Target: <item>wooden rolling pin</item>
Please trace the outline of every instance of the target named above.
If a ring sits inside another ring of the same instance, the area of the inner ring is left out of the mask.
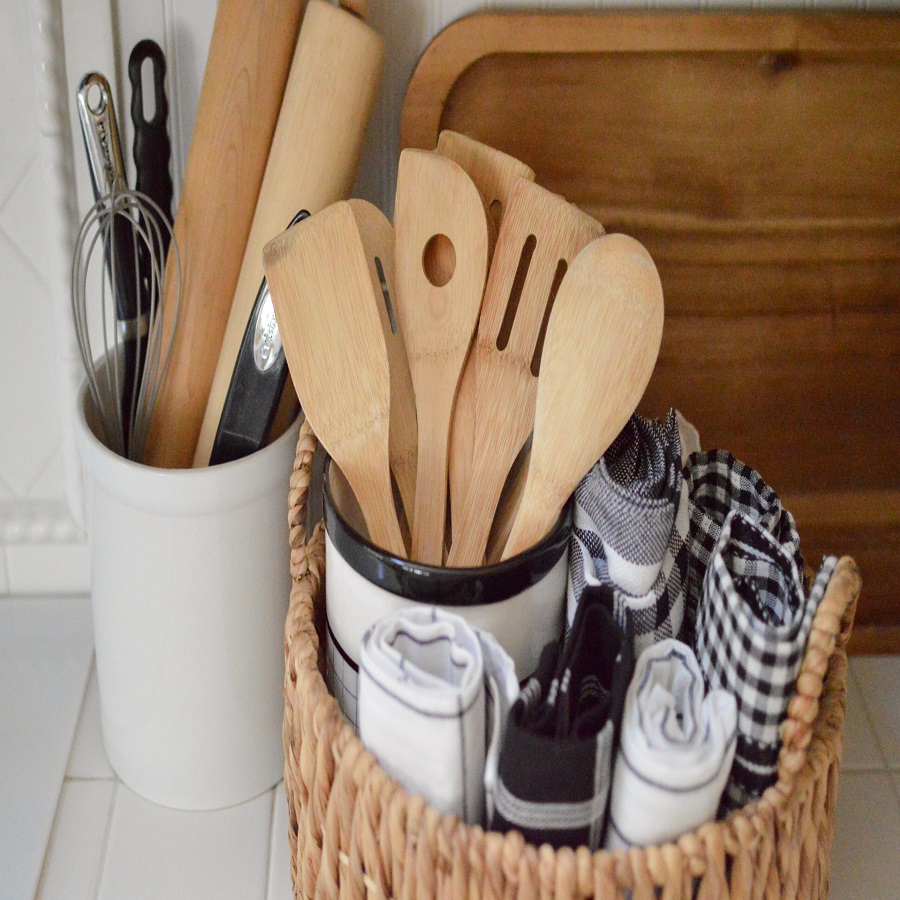
[[[244,333],[263,274],[262,247],[285,228],[285,224],[301,207],[313,214],[334,202],[349,198],[379,82],[384,55],[383,39],[355,13],[321,0],[309,0],[302,26],[243,260],[193,462],[194,466],[207,465]],[[287,387],[295,415],[297,402],[289,379]],[[358,1],[352,9],[360,10]]]
[[[181,303],[171,356],[153,415],[146,454],[148,465],[171,468],[190,467],[237,280],[285,89],[305,0],[221,0],[216,16],[174,229],[181,260]],[[164,320],[171,321],[179,284],[173,253],[169,254],[164,287]]]

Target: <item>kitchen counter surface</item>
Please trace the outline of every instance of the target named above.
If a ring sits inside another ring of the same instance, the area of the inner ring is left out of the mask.
[[[19,789],[19,803],[25,790],[55,797],[55,818],[49,814],[42,834],[38,814],[26,830],[32,848],[23,847],[0,868],[0,896],[7,900],[29,900],[30,890],[22,894],[22,885],[37,884],[35,897],[45,900],[207,900],[288,900],[291,896],[286,803],[282,784],[242,805],[214,812],[188,813],[167,809],[143,800],[117,779],[103,752],[96,672],[87,653],[76,645],[90,619],[87,597],[66,600],[0,600],[0,651],[28,644],[20,635],[40,635],[31,652],[52,650],[52,637],[64,624],[79,664],[69,662],[68,678],[77,691],[77,727],[65,728],[65,715],[51,706],[64,702],[60,690],[33,706],[33,726],[12,719],[0,705],[0,806],[9,805],[9,785],[22,781],[13,774],[34,768],[45,757],[67,758],[64,774],[46,765],[45,785],[30,783]],[[900,891],[900,656],[851,659],[844,764],[837,811],[837,832],[833,855],[831,897],[835,900],[896,900]],[[23,843],[22,819],[0,812],[1,827],[17,833],[0,833],[0,847]],[[0,656],[0,700],[9,705],[10,668],[7,656]],[[34,672],[47,669],[50,659],[35,659]],[[48,732],[42,723],[56,720],[60,726]],[[7,890],[8,885],[20,885],[16,894]],[[66,611],[66,622],[60,622],[60,607]],[[36,743],[56,742],[53,748]]]

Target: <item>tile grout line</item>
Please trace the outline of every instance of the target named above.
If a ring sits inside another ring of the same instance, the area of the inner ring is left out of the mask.
[[[101,855],[100,863],[96,877],[94,896],[95,900],[99,900],[103,880],[107,866],[111,833],[119,793],[121,787],[121,783],[118,779],[114,779],[114,789],[110,801]]]
[[[863,711],[866,722],[869,728],[880,763],[882,767],[877,771],[890,772],[891,770],[887,763],[887,756],[881,744],[874,722],[874,717],[870,711],[863,691],[860,683],[852,667],[848,664],[848,677],[852,679]]]
[[[270,822],[268,832],[268,845],[266,857],[267,861],[266,870],[264,900],[269,900],[272,881],[272,873],[274,858],[274,832],[276,813],[276,799],[277,787],[270,790]]]

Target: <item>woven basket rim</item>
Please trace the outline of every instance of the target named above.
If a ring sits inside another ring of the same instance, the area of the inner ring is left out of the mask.
[[[412,796],[386,774],[363,745],[326,686],[323,675],[321,621],[315,622],[316,599],[324,581],[324,528],[320,520],[307,536],[306,519],[312,460],[318,441],[305,420],[300,430],[289,498],[292,588],[291,605],[285,630],[285,787],[289,792],[298,764],[293,704],[301,697],[304,719],[313,726],[321,750],[329,741],[334,759],[319,751],[316,764],[333,767],[341,760],[339,777],[354,779],[358,790],[374,769],[385,796],[390,796],[390,814],[396,818],[398,809],[406,811],[406,821],[427,820],[429,831],[475,837],[496,853],[516,852],[536,855],[541,867],[562,861],[577,866],[599,864],[620,887],[669,883],[671,877],[703,876],[710,857],[736,856],[772,832],[798,790],[820,780],[840,751],[847,669],[846,651],[861,587],[860,573],[852,557],[840,557],[813,621],[794,696],[782,727],[777,781],[756,802],[733,812],[726,818],[705,824],[669,843],[614,851],[528,845],[519,832],[490,832],[428,807],[420,796]],[[325,816],[342,818],[342,827],[349,829],[353,811],[334,810],[326,795]],[[296,833],[299,824],[289,797],[292,830]],[[291,860],[296,875],[299,860]]]

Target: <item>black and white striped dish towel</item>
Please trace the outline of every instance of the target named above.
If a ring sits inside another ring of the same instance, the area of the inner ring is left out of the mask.
[[[500,746],[511,705],[519,691],[513,661],[491,635],[470,627],[461,616],[428,606],[401,610],[377,622],[363,637],[360,658],[359,703],[359,731],[362,742],[389,775],[398,780],[409,793],[420,794],[440,812],[456,814],[469,824],[484,825],[486,801],[490,812]]]
[[[537,672],[528,682],[512,707],[500,757],[492,830],[519,829],[529,842],[539,845],[546,842],[555,847],[584,845],[594,850],[602,846],[612,770],[625,695],[634,669],[632,640],[624,634],[611,614],[611,590],[593,587],[585,590],[570,632],[559,642],[544,649]]]
[[[808,594],[804,588],[802,561],[792,540],[780,540],[755,517],[733,511],[728,513],[711,549],[698,612],[696,635],[697,655],[708,689],[726,689],[737,699],[738,735],[735,760],[720,811],[723,815],[756,799],[776,780],[780,742],[779,729],[793,693],[815,613],[838,559],[826,557]]]
[[[725,690],[706,691],[703,676],[692,649],[683,643],[669,638],[641,652],[625,701],[620,743],[614,769],[606,850],[665,843],[715,818],[735,754],[737,709],[735,698]]]
[[[682,477],[682,442],[680,432],[685,431],[693,443],[697,432],[672,409],[664,423],[635,413],[608,450],[579,484],[575,493],[575,510],[567,591],[568,616],[571,623],[584,588],[591,585],[606,585],[614,589],[614,614],[622,627],[628,620],[633,631],[636,655],[660,640],[685,637],[687,591],[690,563],[689,545],[690,511],[688,493]]]

